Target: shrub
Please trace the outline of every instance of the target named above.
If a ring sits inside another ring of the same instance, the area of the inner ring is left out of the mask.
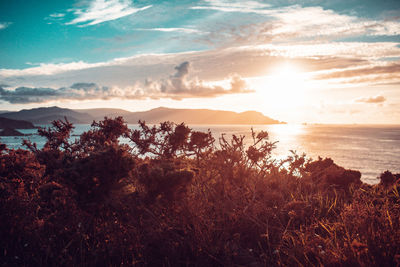
[[[361,185],[361,172],[352,170],[347,170],[335,164],[332,159],[328,158],[323,160],[319,157],[318,161],[314,161],[307,164],[305,168],[305,171],[309,172],[313,183],[319,184],[320,186],[325,188],[333,186],[348,191],[351,185]]]
[[[361,184],[359,172],[342,168],[329,159],[310,160],[293,152],[286,160],[276,161],[271,156],[275,143],[269,141],[267,132],[256,133],[252,131],[253,143],[245,145],[243,136],[221,137],[218,146],[214,146],[214,139],[209,131],[205,133],[194,131],[185,125],[166,122],[150,127],[141,121],[137,130],[129,130],[122,117],[94,122],[90,130],[82,134],[78,140],[71,140],[70,135],[74,126],[67,121],[55,121],[50,128],[38,130],[48,140],[42,150],[26,140],[27,150],[11,150],[0,144],[0,253],[3,266],[75,266],[79,265],[98,266],[137,265],[172,266],[317,266],[367,266],[371,265],[396,266],[400,258],[400,193],[400,186],[396,181],[399,177],[387,171],[381,175],[381,183],[374,186]],[[131,146],[120,144],[120,138],[129,138]]]
[[[395,175],[390,172],[388,170],[382,173],[381,174],[379,178],[381,184],[386,186],[394,184],[399,178],[400,180],[400,176],[399,174]]]
[[[138,180],[140,184],[144,186],[146,196],[150,202],[154,202],[158,198],[162,198],[168,201],[179,199],[185,192],[194,175],[192,171],[177,168],[173,162],[164,161],[158,162],[151,161],[150,163],[143,163],[138,170]]]

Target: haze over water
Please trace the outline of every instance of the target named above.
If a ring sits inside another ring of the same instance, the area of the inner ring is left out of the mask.
[[[283,159],[290,155],[290,150],[294,150],[300,155],[305,152],[307,156],[318,160],[318,156],[331,158],[340,166],[351,169],[358,170],[362,173],[362,180],[367,183],[378,183],[377,177],[384,171],[389,170],[395,173],[400,172],[400,126],[371,126],[349,125],[314,125],[284,124],[282,125],[262,125],[254,126],[253,129],[257,132],[264,130],[268,132],[272,142],[277,141],[276,147],[273,151],[273,157],[277,159]],[[195,130],[206,131],[210,129],[216,140],[216,144],[218,144],[218,138],[225,133],[228,138],[233,134],[246,136],[245,143],[250,145],[251,141],[251,125],[188,125]],[[21,147],[22,139],[26,138],[37,143],[38,147],[44,146],[45,139],[35,135],[23,137],[1,137],[0,141],[7,144],[9,148],[16,148]],[[89,125],[75,125],[73,135],[78,135],[89,129]],[[34,133],[36,130],[19,130],[25,133]],[[136,128],[138,125],[129,125],[130,128]]]

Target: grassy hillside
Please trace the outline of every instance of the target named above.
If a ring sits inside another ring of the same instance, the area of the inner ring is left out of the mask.
[[[253,143],[247,146],[243,145],[243,136],[223,137],[216,141],[211,134],[194,131],[182,124],[162,123],[158,126],[150,127],[141,122],[139,130],[129,130],[121,117],[97,122],[75,142],[69,142],[68,138],[73,125],[68,122],[56,121],[51,128],[38,130],[48,140],[43,149],[37,149],[33,143],[25,142],[26,150],[10,150],[0,144],[0,250],[3,266],[118,266],[123,265],[184,266],[397,266],[400,260],[400,177],[387,171],[381,175],[381,183],[374,186],[361,183],[359,171],[343,169],[330,159],[309,160],[303,155],[292,155],[280,162],[270,157],[275,144],[268,140],[268,132],[253,133]],[[130,140],[130,146],[118,143],[121,136]]]

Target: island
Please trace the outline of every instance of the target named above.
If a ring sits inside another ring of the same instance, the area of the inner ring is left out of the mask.
[[[33,129],[37,128],[33,125],[33,123],[28,121],[22,120],[17,120],[8,118],[0,117],[0,129]]]
[[[24,136],[26,135],[12,128],[6,128],[0,131],[0,136]]]

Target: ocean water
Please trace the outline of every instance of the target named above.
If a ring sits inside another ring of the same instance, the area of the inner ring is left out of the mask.
[[[283,159],[290,155],[290,150],[294,150],[299,154],[305,153],[309,157],[317,160],[319,155],[324,158],[329,157],[333,159],[335,163],[346,168],[358,170],[362,173],[362,180],[367,183],[373,184],[378,182],[377,178],[384,170],[389,170],[395,173],[400,173],[400,126],[373,126],[351,125],[303,125],[287,124],[283,125],[259,125],[252,127],[256,132],[262,130],[269,132],[270,141],[278,141],[276,148],[273,152],[274,159]],[[216,139],[217,143],[220,136],[224,134],[228,137],[233,134],[246,136],[245,143],[251,143],[251,125],[189,125],[192,129],[203,131],[210,129]],[[27,139],[37,143],[38,147],[43,146],[45,139],[35,134],[37,130],[19,130],[24,133],[33,135],[22,137],[0,137],[0,142],[5,143],[10,148],[18,148],[22,147],[22,140]],[[75,125],[72,139],[77,138],[79,134],[89,129],[90,125]],[[130,128],[136,128],[138,125],[129,125]]]

